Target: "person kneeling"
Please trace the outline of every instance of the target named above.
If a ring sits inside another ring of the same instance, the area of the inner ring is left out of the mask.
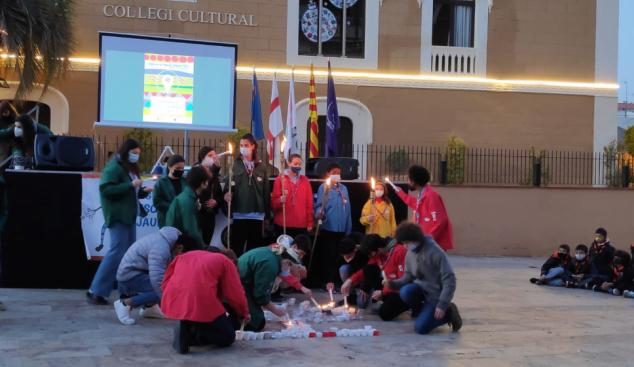
[[[278,290],[272,294],[272,299],[282,299],[281,291],[292,288],[305,294],[309,301],[313,298],[312,291],[301,284],[301,280],[305,279],[307,275],[306,267],[300,264],[297,265],[291,265],[290,270],[284,271],[280,274],[276,280],[276,284],[279,284]],[[290,248],[297,252],[301,260],[306,256],[310,256],[311,250],[311,242],[309,237],[305,235],[298,235],[289,243],[291,237],[283,235],[278,238],[278,242],[268,246],[271,248],[281,245],[287,248]]]
[[[131,309],[141,307],[140,316],[147,318],[166,318],[158,304],[163,293],[161,286],[167,269],[174,258],[191,250],[197,249],[197,240],[187,235],[183,235],[174,227],[163,227],[158,233],[147,235],[134,243],[125,254],[119,266],[117,273],[118,288],[121,295],[119,300],[114,303],[114,307],[120,322],[126,325],[133,325],[136,321],[130,317]]]
[[[559,246],[558,250],[542,265],[540,278],[531,278],[530,282],[534,284],[541,285],[558,286],[560,287],[564,285],[564,281],[563,277],[565,272],[565,268],[568,264],[570,260],[569,251],[570,253],[570,247],[566,244]]]
[[[384,280],[384,286],[389,289],[400,290],[401,299],[411,307],[413,315],[417,315],[414,325],[415,331],[419,334],[427,334],[436,328],[444,324],[449,324],[453,331],[458,331],[462,326],[462,320],[457,307],[452,301],[456,287],[456,277],[444,250],[440,248],[431,236],[424,235],[421,226],[412,222],[405,222],[398,227],[395,233],[396,240],[405,246],[408,250],[405,260],[405,266],[403,278],[396,280]]]
[[[589,283],[589,287],[597,292],[606,292],[618,296],[620,296],[627,292],[628,293],[634,289],[633,273],[631,268],[628,267],[631,257],[626,251],[618,250],[615,253],[613,263],[612,272],[607,281],[599,278]]]
[[[176,351],[182,354],[187,353],[192,346],[215,345],[219,347],[229,347],[235,340],[235,332],[236,328],[232,321],[226,314],[229,310],[237,315],[238,319],[243,323],[247,323],[250,319],[247,301],[236,266],[237,258],[231,250],[219,250],[211,246],[207,251],[192,251],[177,258],[169,267],[162,285],[164,293],[162,298],[163,312],[171,319],[178,320],[174,329],[173,346]],[[227,301],[229,305],[223,305],[223,299]]]

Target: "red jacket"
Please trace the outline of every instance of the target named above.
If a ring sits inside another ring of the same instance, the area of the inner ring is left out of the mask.
[[[309,181],[305,176],[301,175],[297,184],[293,184],[289,176],[285,174],[285,191],[287,191],[286,200],[286,226],[293,228],[304,228],[313,227],[314,218],[313,201],[313,192]],[[280,199],[282,195],[282,177],[280,174],[275,181],[271,199],[271,206],[274,211],[274,223],[283,227],[283,205]]]
[[[395,280],[399,279],[404,275],[405,259],[408,250],[400,244],[396,244],[391,251],[382,256],[378,254],[371,258],[367,265],[377,264],[384,272],[388,280]],[[364,281],[363,269],[352,275],[350,279],[355,286]],[[383,294],[394,293],[399,293],[399,291],[385,288],[383,290]]]
[[[225,298],[241,319],[249,315],[249,311],[244,290],[241,284],[238,270],[234,263],[224,255],[205,251],[191,251],[187,253],[177,256],[168,268],[162,284],[163,293],[161,308],[165,315],[174,320],[186,320],[200,322],[210,322],[226,312],[222,302]]]
[[[418,198],[409,195],[402,191],[398,191],[398,195],[410,208],[414,210],[414,219],[422,228],[425,234],[432,236],[436,243],[445,251],[454,249],[453,230],[452,225],[449,219],[441,196],[427,184],[419,204]]]

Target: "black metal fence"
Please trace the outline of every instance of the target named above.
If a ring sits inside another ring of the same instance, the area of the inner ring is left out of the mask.
[[[478,148],[451,148],[384,145],[352,145],[343,147],[342,151],[349,157],[357,159],[360,165],[359,170],[360,179],[368,179],[374,177],[380,180],[387,176],[393,181],[407,181],[408,167],[413,164],[422,165],[430,171],[432,183],[445,185],[588,186],[630,187],[630,182],[634,182],[633,170],[634,158],[626,153],[606,153],[534,150],[517,150]],[[198,160],[198,151],[205,146],[214,147],[218,153],[226,151],[226,140],[216,139],[192,139],[186,140],[181,138],[167,139],[153,137],[140,141],[142,148],[140,164],[143,171],[149,173],[166,146],[170,146],[175,154],[188,155],[188,164],[193,166]],[[89,137],[93,138],[96,157],[95,170],[100,172],[125,139],[120,136],[116,137],[95,135]],[[259,157],[264,161],[268,161],[265,142],[260,142]],[[300,144],[299,149],[301,155],[308,158],[308,147]],[[270,165],[269,174],[277,174],[277,170]]]

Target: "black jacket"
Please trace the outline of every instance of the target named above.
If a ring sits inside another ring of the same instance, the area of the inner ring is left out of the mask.
[[[582,261],[580,261],[575,258],[568,262],[568,264],[565,269],[571,275],[597,275],[598,271],[592,262],[587,257]]]
[[[358,249],[353,259],[348,263],[345,262],[343,256],[339,255],[339,260],[338,269],[343,265],[350,265],[350,271],[349,276],[351,276],[357,272],[365,267],[369,261],[369,258],[366,254],[359,250]]]
[[[220,169],[221,168],[214,165],[210,169],[213,176],[209,181],[207,189],[202,191],[199,197],[199,201],[201,204],[199,211],[199,217],[209,217],[214,218],[218,211],[224,204],[224,196],[219,177]],[[214,208],[210,209],[205,206],[205,202],[211,199],[216,200],[217,204]]]
[[[613,265],[611,273],[609,278],[611,283],[614,283],[614,288],[631,290],[632,286],[634,283],[634,274],[632,271],[632,269],[626,266],[621,269],[617,270],[617,268]]]
[[[615,248],[611,246],[609,240],[602,246],[597,246],[596,240],[591,246],[589,255],[591,260],[594,264],[598,271],[600,275],[610,276],[612,269],[612,265],[614,257]]]
[[[556,253],[549,258],[547,260],[544,264],[541,269],[541,275],[546,275],[549,271],[550,269],[560,267],[560,266],[565,268],[571,260],[570,256],[566,257],[567,258],[563,261],[558,257],[558,253]]]

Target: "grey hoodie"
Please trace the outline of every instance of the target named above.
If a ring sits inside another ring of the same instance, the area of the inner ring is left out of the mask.
[[[128,249],[119,266],[117,273],[117,281],[122,282],[129,281],[139,274],[149,274],[152,287],[158,296],[161,297],[162,293],[161,285],[167,268],[173,260],[172,251],[181,232],[177,229],[172,227],[164,227],[157,233],[145,236],[138,240]]]
[[[408,251],[405,260],[405,268],[403,277],[395,281],[391,282],[393,289],[399,289],[411,283],[417,283],[422,289],[428,302],[437,303],[437,308],[446,310],[453,297],[456,287],[456,278],[445,251],[441,249],[431,236],[425,235],[425,241],[421,244],[413,251]]]

